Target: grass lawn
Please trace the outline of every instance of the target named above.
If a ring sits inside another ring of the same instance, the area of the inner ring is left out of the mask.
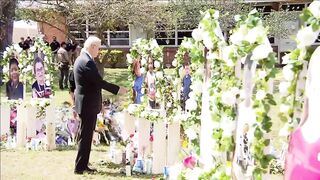
[[[134,175],[131,177],[126,177],[125,174],[120,174],[120,170],[123,166],[110,163],[107,156],[108,150],[108,146],[98,146],[92,148],[90,162],[91,166],[97,169],[99,173],[91,175],[87,174],[81,175],[76,175],[73,173],[74,167],[74,163],[77,152],[75,148],[70,148],[62,150],[46,151],[26,151],[25,149],[5,150],[1,150],[1,173],[0,180],[10,180],[14,179],[23,180],[31,180],[50,179],[54,180],[58,179],[62,180],[85,179],[102,179],[106,180],[131,179],[135,180],[142,179],[151,179],[155,176],[157,180],[162,176],[150,175]]]

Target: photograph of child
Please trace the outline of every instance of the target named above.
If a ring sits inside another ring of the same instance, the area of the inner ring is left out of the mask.
[[[34,63],[34,72],[36,79],[36,80],[32,85],[32,97],[35,98],[49,98],[52,93],[51,88],[48,84],[45,83],[45,68],[43,60],[39,57],[36,57]]]

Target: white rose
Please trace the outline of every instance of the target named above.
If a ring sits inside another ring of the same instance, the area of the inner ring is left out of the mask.
[[[44,61],[47,62],[48,62],[48,57],[46,56],[44,56]]]
[[[154,64],[155,68],[159,68],[160,66],[160,62],[158,61],[154,61]]]
[[[147,63],[147,62],[146,58],[142,57],[141,62],[141,64],[142,66]]]
[[[219,57],[217,53],[215,52],[211,52],[210,50],[207,54],[207,59],[211,60],[216,59],[220,58]]]
[[[245,37],[245,40],[252,44],[252,43],[256,42],[258,38],[264,35],[265,30],[262,25],[261,26],[257,26],[249,30],[249,31]]]
[[[167,104],[167,108],[171,108],[172,107],[172,103],[170,102],[168,103]]]
[[[206,48],[210,50],[211,48],[212,50],[214,46],[210,36],[209,37],[209,33],[208,32],[204,32],[203,35],[203,42]]]
[[[286,54],[286,55],[282,57],[282,64],[288,64],[290,60],[290,54]]]
[[[241,16],[239,15],[235,15],[234,18],[236,22],[240,21],[241,20]]]
[[[253,50],[251,59],[254,60],[258,60],[263,59],[268,57],[271,52],[273,52],[273,50],[271,46],[270,45],[262,44],[258,46]]]
[[[28,65],[26,69],[26,72],[31,71],[33,70],[33,66],[32,65]]]
[[[127,110],[128,110],[129,115],[130,114],[134,113],[134,112],[136,108],[137,107],[133,105],[129,105]]]
[[[133,62],[133,60],[130,54],[128,54],[126,55],[127,59],[127,62],[130,64],[134,63]]]
[[[315,42],[315,41],[318,37],[320,31],[316,31],[316,32],[313,31],[311,26],[309,26],[299,30],[297,35],[298,47],[302,47],[309,46]]]
[[[2,70],[3,74],[9,73],[8,72],[9,70],[7,66],[4,66]]]
[[[197,137],[197,133],[193,130],[195,129],[189,128],[185,131],[186,134],[190,141],[191,140],[198,138]]]
[[[157,71],[159,72],[156,72],[156,76],[158,79],[162,79],[163,77],[163,73],[161,71]]]
[[[262,90],[258,90],[257,95],[256,93],[256,98],[257,100],[261,100],[265,98],[266,94],[266,92]]]
[[[223,136],[228,137],[232,136],[233,131],[234,131],[236,126],[235,121],[233,121],[230,117],[224,116],[223,115],[221,122],[221,127],[223,130]]]
[[[45,100],[41,99],[39,105],[40,107],[44,107],[46,103]]]
[[[34,46],[33,45],[30,49],[30,52],[35,52],[36,51],[36,47]]]
[[[191,49],[192,48],[192,44],[190,40],[183,40],[181,44],[181,46],[187,49]]]
[[[8,52],[6,51],[4,51],[3,56],[3,58],[6,58],[8,56]]]
[[[223,93],[221,97],[221,99],[222,103],[229,106],[233,106],[234,105],[236,101],[236,97],[234,93],[235,92],[229,91],[227,91]]]
[[[266,71],[261,70],[261,71],[258,72],[258,77],[261,79],[265,78],[267,75]]]
[[[282,104],[280,106],[280,112],[283,113],[287,113],[289,111],[290,107],[288,105]]]
[[[320,17],[320,1],[314,0],[316,1],[314,1],[310,4],[308,8],[313,15],[314,16],[319,19]]]
[[[190,98],[186,101],[186,109],[190,111],[195,110],[196,110],[197,106],[197,103],[194,99]]]
[[[177,93],[176,92],[172,92],[171,94],[173,98],[176,98],[177,97]]]
[[[292,67],[294,67],[290,64],[289,64],[283,67],[283,69],[282,74],[283,72],[284,79],[288,81],[292,81],[294,77],[294,72],[292,71]]]
[[[237,31],[235,32],[230,36],[230,40],[232,43],[233,44],[239,45],[243,40],[244,38],[244,36],[241,32]]]
[[[281,82],[279,85],[279,90],[280,94],[284,95],[288,94],[288,89],[290,86],[290,82]]]
[[[195,39],[195,41],[202,41],[203,40],[202,37],[203,39],[202,33],[203,35],[203,30],[201,28],[197,28],[193,30],[192,35],[193,39]]]
[[[240,92],[239,88],[235,87],[232,87],[230,91],[235,95],[236,95]]]
[[[10,52],[11,48],[10,50],[10,47],[6,47],[6,51],[9,52]]]
[[[175,58],[172,62],[172,66],[175,67],[177,66],[177,60]]]
[[[231,44],[235,44],[237,45],[241,43],[244,39],[247,33],[248,29],[246,27],[242,25],[243,26],[238,27],[240,28],[230,36],[230,41],[233,43]]]
[[[142,67],[140,69],[141,74],[145,73],[145,69],[146,68]]]
[[[14,44],[14,49],[19,53],[23,50],[18,44]]]
[[[155,98],[160,98],[161,96],[160,92],[157,91],[155,95],[157,97]]]

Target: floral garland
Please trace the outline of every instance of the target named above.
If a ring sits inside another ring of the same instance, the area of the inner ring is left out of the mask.
[[[208,50],[207,57],[211,70],[210,85],[209,89],[210,99],[209,103],[210,107],[211,121],[213,121],[213,128],[212,137],[215,143],[213,147],[212,155],[214,158],[214,165],[211,169],[200,176],[203,179],[213,178],[222,179],[231,179],[231,162],[229,158],[227,158],[227,154],[233,151],[234,147],[233,132],[235,130],[236,110],[236,101],[239,90],[239,80],[236,78],[234,66],[236,59],[229,58],[234,56],[229,54],[230,46],[227,45],[221,31],[218,20],[219,12],[214,10],[208,10],[203,18],[200,22],[203,26],[203,42]],[[226,164],[223,167],[222,164]]]
[[[271,93],[268,93],[268,83],[269,79],[274,78],[277,72],[275,68],[276,58],[271,46],[267,38],[267,28],[264,27],[257,11],[254,10],[250,12],[248,16],[236,16],[237,26],[230,38],[231,42],[236,48],[235,55],[239,58],[243,59],[252,53],[250,60],[254,61],[261,66],[260,70],[258,72],[258,76],[255,77],[254,81],[257,92],[253,97],[253,105],[256,115],[256,121],[252,126],[254,134],[253,140],[250,146],[250,153],[253,154],[253,158],[255,162],[253,166],[248,169],[253,170],[253,175],[255,179],[261,179],[263,173],[265,173],[273,157],[265,152],[265,150],[270,143],[270,139],[265,137],[271,130],[272,124],[271,119],[268,114],[270,110],[271,106],[275,106],[276,104],[274,97]],[[252,172],[248,173],[252,175]]]
[[[154,66],[154,70],[156,79],[156,98],[158,102],[164,102],[165,96],[164,97],[166,86],[165,86],[168,81],[168,78],[164,77],[163,62],[163,47],[158,45],[155,39],[149,39],[151,40],[143,39],[137,39],[130,50],[130,54],[127,54],[127,60],[128,68],[129,72],[133,72],[133,64],[134,60],[140,57],[141,59],[141,66],[140,70],[142,74],[146,74],[148,65],[148,58],[152,58]],[[148,105],[147,96],[143,96],[142,102],[140,106],[130,106],[128,110],[129,113],[134,115],[138,117],[145,118],[151,121],[157,121],[160,117],[160,113],[155,111],[151,113],[148,112],[151,110],[147,110]],[[135,77],[133,73],[129,73],[129,81],[134,82]],[[145,88],[146,87],[142,88],[142,92],[145,92]],[[129,99],[133,96],[131,92]],[[133,88],[133,83],[132,86]]]
[[[33,68],[34,57],[36,53],[42,52],[44,56],[43,60],[45,65],[45,70],[46,74],[45,77],[47,85],[53,84],[53,73],[55,70],[55,65],[51,62],[52,56],[52,52],[50,47],[40,38],[36,38],[34,45],[28,50],[24,50],[17,44],[12,45],[6,48],[3,54],[3,59],[0,64],[3,66],[3,70],[4,80],[7,81],[9,80],[9,63],[10,59],[14,57],[18,59],[19,67],[21,70],[20,76],[25,86],[29,84],[34,81]],[[45,116],[45,108],[50,105],[50,99],[45,99],[35,98],[37,99],[32,98],[30,102],[19,100],[4,100],[0,103],[7,103],[11,105],[9,106],[15,105],[19,105],[23,104],[25,108],[28,105],[37,106],[37,118]],[[54,92],[53,86],[51,87],[53,94]]]
[[[319,15],[320,1],[315,1],[310,4],[308,8],[305,8],[300,16],[302,23],[307,25],[298,31],[296,40],[297,42],[297,48],[284,56],[283,59],[283,64],[287,64],[283,68],[282,72],[284,79],[279,86],[279,90],[282,97],[279,117],[285,123],[284,127],[280,131],[280,136],[288,136],[300,120],[300,116],[296,116],[296,112],[302,112],[302,108],[304,100],[304,87],[298,87],[298,83],[299,79],[305,80],[307,74],[303,74],[302,71],[308,63],[314,50],[314,49],[310,47],[315,41],[318,37],[320,30],[320,13]]]
[[[34,44],[28,51],[24,50],[17,44],[12,45],[6,48],[6,52],[5,50],[3,54],[3,60],[0,62],[3,67],[4,80],[9,80],[9,74],[8,76],[9,67],[9,63],[10,59],[14,57],[18,59],[19,64],[19,68],[21,69],[20,77],[22,77],[22,81],[25,82],[29,83],[33,81],[34,80],[33,69],[34,55],[39,51],[43,52],[44,56],[43,60],[45,65],[46,77],[46,83],[50,85],[53,81],[53,72],[55,71],[55,67],[53,63],[51,62],[50,62],[52,58],[52,52],[49,46],[40,38],[36,38],[36,40]]]

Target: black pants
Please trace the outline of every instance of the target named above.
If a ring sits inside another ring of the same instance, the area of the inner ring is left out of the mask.
[[[79,115],[80,119],[80,126],[78,136],[78,153],[75,162],[75,170],[77,171],[81,171],[85,170],[88,166],[92,142],[93,134],[96,124],[97,114],[87,112],[89,113],[84,113]]]
[[[69,67],[67,66],[65,67],[61,67],[60,70],[60,74],[59,85],[60,89],[67,88],[68,88],[68,81],[69,71]],[[64,81],[64,85],[63,87],[63,83]]]

